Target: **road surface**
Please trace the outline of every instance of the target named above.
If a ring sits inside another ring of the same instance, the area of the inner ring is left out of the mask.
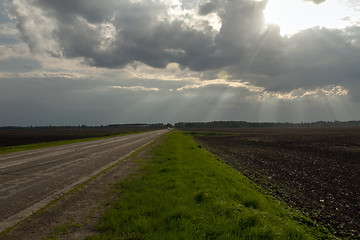
[[[4,230],[43,207],[55,199],[97,174],[116,163],[138,149],[165,134],[167,130],[155,131],[110,138],[93,141],[71,144],[60,146],[0,155],[0,232]]]

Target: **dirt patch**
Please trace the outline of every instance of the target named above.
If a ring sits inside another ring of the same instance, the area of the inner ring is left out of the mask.
[[[271,129],[237,130],[238,135],[212,135],[208,134],[197,138],[201,143],[213,152],[219,155],[228,163],[253,180],[257,182],[292,206],[303,211],[316,221],[333,230],[336,235],[341,238],[360,239],[360,196],[358,192],[360,188],[360,129],[345,129]]]
[[[138,152],[123,160],[109,170],[86,183],[77,189],[66,195],[59,200],[54,202],[45,208],[16,225],[8,234],[0,236],[0,239],[14,240],[23,239],[29,240],[34,239],[46,239],[50,238],[61,239],[82,239],[95,233],[95,227],[102,215],[108,208],[111,202],[118,196],[111,192],[116,182],[127,177],[138,170],[139,165],[135,160],[141,158],[145,158],[149,156],[151,147],[159,141],[159,139]]]

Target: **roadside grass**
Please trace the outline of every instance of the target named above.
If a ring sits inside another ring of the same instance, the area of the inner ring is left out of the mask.
[[[205,136],[216,136],[233,135],[238,135],[241,133],[231,132],[215,132],[199,131],[182,131],[185,135],[198,136],[196,137]]]
[[[55,141],[38,143],[22,145],[11,146],[5,147],[0,147],[0,154],[4,154],[22,151],[38,149],[43,148],[52,147],[69,144],[81,142],[91,141],[98,140],[111,137],[116,137],[121,136],[138,133],[142,133],[139,131],[135,132],[131,132],[114,134],[107,136],[98,137],[86,138],[81,138],[80,135],[78,139],[66,140]]]
[[[141,172],[137,176],[121,181],[115,186],[114,193],[120,195],[103,217],[95,230],[99,233],[87,239],[335,239],[326,228],[318,226],[307,217],[281,203],[274,198],[264,194],[263,190],[244,176],[198,145],[191,137],[179,132],[171,132],[164,137],[164,141],[152,149],[152,158],[144,160]]]

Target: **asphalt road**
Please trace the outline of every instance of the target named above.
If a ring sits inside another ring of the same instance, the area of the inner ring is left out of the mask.
[[[100,172],[116,163],[138,149],[165,134],[169,130],[160,130],[111,138],[40,149],[0,155],[0,232],[45,206],[52,201]]]

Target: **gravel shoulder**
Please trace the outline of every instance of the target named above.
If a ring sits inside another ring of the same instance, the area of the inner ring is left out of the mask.
[[[107,209],[109,205],[117,196],[111,193],[114,184],[118,181],[136,173],[139,168],[139,163],[135,160],[149,155],[151,147],[159,141],[159,139],[139,150],[109,169],[86,182],[69,193],[56,200],[49,205],[19,223],[5,234],[0,235],[0,240],[39,239],[82,239],[93,234],[95,225],[100,219],[102,215]]]

